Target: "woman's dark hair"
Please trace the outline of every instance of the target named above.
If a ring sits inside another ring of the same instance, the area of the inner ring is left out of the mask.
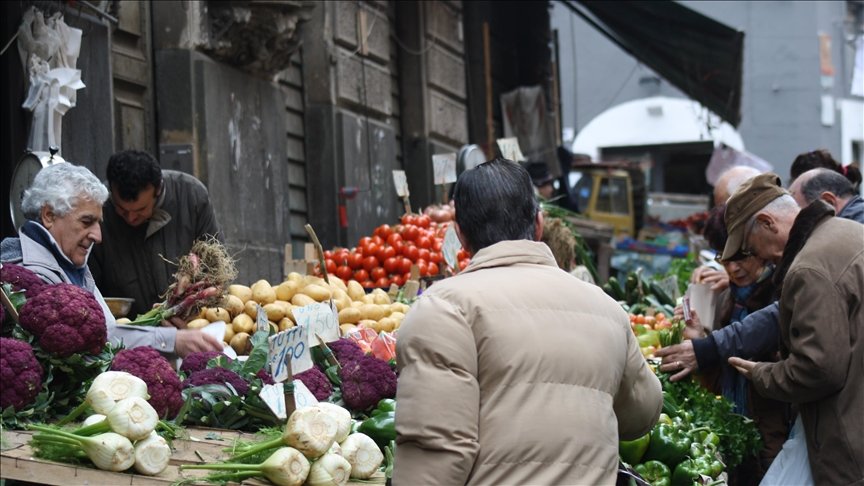
[[[709,216],[705,223],[703,235],[711,248],[716,251],[722,252],[725,246],[728,235],[724,218],[726,206],[725,203],[714,207],[709,213]]]
[[[536,217],[539,208],[535,197],[531,179],[527,171],[517,163],[505,159],[495,158],[461,174],[455,185],[454,196],[457,223],[470,251],[475,252],[501,241],[526,239],[534,240]]]
[[[154,157],[147,152],[135,150],[126,150],[114,154],[109,159],[107,169],[108,184],[112,191],[116,190],[120,198],[125,201],[133,201],[137,199],[140,192],[151,185],[158,191],[162,181],[161,169]]]
[[[845,167],[834,159],[830,152],[824,149],[817,150],[800,154],[794,160],[790,170],[791,180],[793,181],[802,174],[812,169],[821,168],[829,169],[841,174],[848,179],[856,191],[862,181],[862,175],[859,168],[855,163]]]

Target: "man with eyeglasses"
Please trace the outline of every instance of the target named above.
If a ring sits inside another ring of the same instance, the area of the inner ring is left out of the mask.
[[[764,396],[798,405],[804,426],[813,478],[817,484],[849,484],[864,481],[864,380],[864,307],[864,227],[852,221],[834,217],[834,209],[819,199],[800,211],[792,197],[780,187],[780,177],[770,173],[755,177],[743,185],[730,199],[727,206],[726,223],[729,235],[722,257],[728,259],[740,254],[751,254],[776,264],[775,279],[781,287],[779,306],[779,320],[781,361],[773,363],[748,361],[737,357],[729,358],[729,362],[752,381],[757,391]]]

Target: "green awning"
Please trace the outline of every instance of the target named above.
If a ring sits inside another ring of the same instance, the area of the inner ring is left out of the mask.
[[[565,5],[642,63],[651,68],[672,84],[734,126],[740,123],[743,48],[744,32],[738,31],[671,0],[631,1],[578,1],[562,0]]]

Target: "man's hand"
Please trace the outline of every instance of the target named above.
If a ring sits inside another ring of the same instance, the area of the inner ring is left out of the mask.
[[[695,269],[691,277],[691,282],[696,283],[710,284],[713,291],[722,291],[729,287],[729,275],[724,271],[705,266],[701,266]]]
[[[748,379],[751,379],[751,373],[757,362],[746,360],[736,357],[729,357],[728,362],[731,366],[735,367],[738,372],[742,375]]]
[[[182,358],[191,353],[209,351],[223,351],[224,344],[212,336],[198,330],[178,330],[176,334],[174,350],[175,354]]]
[[[676,345],[668,346],[655,351],[655,356],[662,358],[662,363],[659,369],[664,372],[678,372],[670,378],[673,382],[678,381],[686,377],[692,372],[698,369],[698,365],[695,355],[692,342],[688,340]]]

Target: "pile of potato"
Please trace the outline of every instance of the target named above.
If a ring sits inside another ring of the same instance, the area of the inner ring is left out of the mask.
[[[339,278],[333,277],[328,281],[316,276],[305,276],[293,271],[285,281],[274,287],[265,280],[260,280],[248,287],[243,285],[231,285],[221,307],[203,309],[200,316],[186,324],[189,329],[201,328],[212,322],[223,321],[227,323],[224,339],[239,354],[248,354],[251,344],[250,338],[256,329],[257,305],[261,305],[266,313],[271,326],[274,330],[283,331],[296,325],[293,309],[317,302],[326,302],[332,298],[339,313],[339,324],[343,336],[359,327],[371,328],[378,332],[391,332],[398,328],[409,308],[406,304],[392,301],[389,295],[381,289],[376,289],[367,294],[359,282],[351,280],[346,284]]]

